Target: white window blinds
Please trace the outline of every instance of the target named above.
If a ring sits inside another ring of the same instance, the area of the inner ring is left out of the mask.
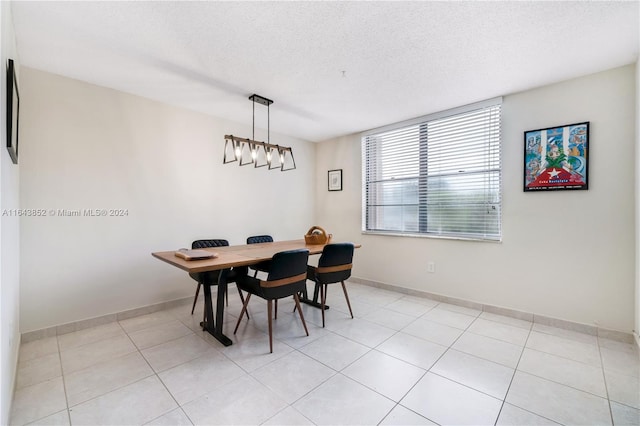
[[[363,136],[363,231],[368,232],[436,236],[488,240],[501,240],[501,196],[500,121],[501,101],[473,106],[450,113],[442,113]]]

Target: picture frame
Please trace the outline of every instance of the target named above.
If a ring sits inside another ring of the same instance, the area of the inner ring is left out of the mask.
[[[526,131],[524,133],[524,192],[567,190],[587,190],[589,182],[588,174],[589,144],[589,130],[590,121]]]
[[[333,170],[328,170],[328,191],[342,191],[342,169],[337,169]]]
[[[6,143],[8,151],[14,165],[18,163],[18,144],[19,140],[18,136],[19,122],[19,107],[20,101],[14,62],[12,59],[8,59],[7,70],[7,83],[6,87],[7,101],[6,116],[7,141]]]

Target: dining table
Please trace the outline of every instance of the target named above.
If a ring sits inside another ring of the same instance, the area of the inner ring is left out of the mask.
[[[225,346],[231,346],[233,341],[223,333],[223,324],[228,275],[231,268],[249,267],[258,263],[269,260],[278,252],[299,249],[307,249],[310,255],[321,254],[326,244],[307,244],[304,239],[240,245],[227,246],[198,249],[200,251],[212,252],[216,257],[201,259],[189,260],[176,255],[177,250],[153,252],[151,256],[189,273],[195,273],[211,271],[220,271],[218,279],[215,315],[215,319],[210,285],[203,285],[204,299],[204,316],[201,327]],[[319,308],[320,306],[317,300],[318,292],[318,286],[316,285],[313,298],[301,297],[300,301]],[[361,247],[359,243],[353,245],[357,248]]]

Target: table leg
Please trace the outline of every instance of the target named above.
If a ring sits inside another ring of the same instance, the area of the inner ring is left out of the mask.
[[[225,294],[227,290],[227,276],[230,269],[220,270],[218,285],[216,305],[216,321],[213,320],[213,312],[211,292],[210,286],[204,285],[205,305],[205,323],[203,323],[203,330],[208,332],[225,346],[233,345],[231,339],[224,335],[222,331],[225,303]]]
[[[309,299],[306,295],[306,294],[299,297],[300,301],[300,303],[304,303],[311,306],[318,308],[321,308],[321,304],[318,300],[319,292],[319,285],[316,283],[315,285],[313,299]],[[329,309],[329,305],[325,305],[325,310]]]

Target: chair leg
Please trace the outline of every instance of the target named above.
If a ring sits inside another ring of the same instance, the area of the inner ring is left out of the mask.
[[[300,307],[300,303],[298,294],[297,293],[293,295],[294,297],[295,304],[298,309],[298,312],[304,328],[307,336],[309,336],[309,334],[304,317],[302,311]]]
[[[253,277],[256,278],[257,276],[258,270],[255,270],[254,275]]]
[[[267,303],[268,323],[269,339],[270,349],[270,353],[273,353],[272,330],[272,300],[268,300]]]
[[[198,282],[198,284],[194,300],[192,308],[191,315],[193,315],[197,301],[199,293],[200,287],[201,287],[201,283]]]
[[[277,319],[278,307],[278,299],[275,299],[274,303],[275,305],[275,310],[274,319]]]
[[[326,294],[328,289],[328,285],[324,284],[319,284],[320,290],[321,307],[322,323],[323,329],[325,326],[325,310]]]
[[[354,318],[347,291],[344,281],[341,282],[343,291],[348,305],[352,320]]]
[[[251,293],[247,293],[247,297],[243,304],[243,306],[234,330],[234,335],[236,334],[237,330],[242,319],[244,313],[246,312],[247,308],[251,295]]]
[[[304,290],[298,293],[298,296],[303,298],[306,300],[308,300],[308,296],[307,292],[306,281],[305,282]],[[292,312],[295,312],[297,308],[294,304],[294,308]]]
[[[227,292],[225,294],[226,304],[227,308],[229,306],[228,295],[229,291],[228,293],[228,289],[227,287]]]
[[[245,300],[242,292],[239,286],[236,283],[236,287],[238,291],[242,304],[244,305]],[[248,310],[245,310],[245,315],[246,313],[247,320],[250,320],[249,313],[248,315]],[[228,296],[228,291],[227,294]],[[240,316],[242,316],[241,314]]]

